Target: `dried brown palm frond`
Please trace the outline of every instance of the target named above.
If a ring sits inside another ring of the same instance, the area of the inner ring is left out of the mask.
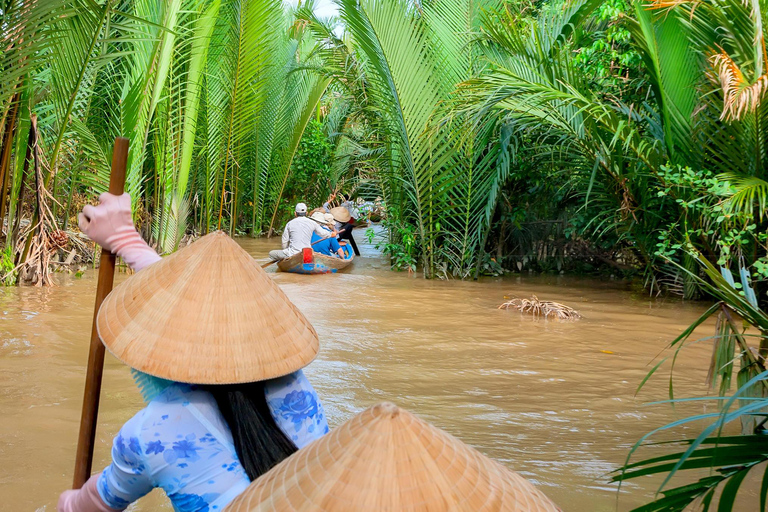
[[[703,0],[653,0],[647,5],[647,9],[652,10],[658,10],[662,11],[666,10],[668,12],[681,6],[685,6],[689,13],[689,17],[693,19],[695,11],[699,7]],[[750,0],[742,0],[744,3],[748,2]]]
[[[563,304],[551,301],[545,301],[539,300],[537,296],[532,295],[530,299],[520,298],[514,298],[500,305],[498,309],[517,309],[523,313],[527,313],[538,317],[542,316],[546,318],[552,317],[561,320],[576,320],[581,318],[581,315],[574,309]]]
[[[179,243],[179,249],[183,248],[189,245],[195,241],[200,238],[200,234],[195,232],[191,233],[186,233],[181,239]]]
[[[749,83],[739,67],[724,50],[709,58],[718,77],[724,98],[723,110],[720,118],[727,121],[740,120],[748,112],[754,112],[761,102],[768,88],[768,74],[762,74],[754,83]]]
[[[672,9],[682,5],[686,5],[690,7],[691,16],[693,16],[693,12],[702,2],[702,0],[652,0],[647,6],[648,9]],[[751,7],[750,0],[740,0],[745,7]]]
[[[681,5],[691,5],[693,9],[700,2],[696,0],[652,0],[648,5],[648,9],[671,9],[677,7]]]
[[[51,194],[46,188],[43,173],[43,166],[50,168],[41,153],[39,145],[36,122],[33,117],[30,133],[30,150],[34,167],[36,202],[37,212],[36,216],[37,222],[30,225],[28,230],[22,237],[25,248],[22,260],[14,271],[18,269],[21,280],[33,283],[37,286],[46,286],[54,284],[51,274],[51,254],[68,243],[68,237],[57,228],[56,222],[48,203],[55,200]]]

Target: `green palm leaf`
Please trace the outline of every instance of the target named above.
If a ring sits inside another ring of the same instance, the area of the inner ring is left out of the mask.
[[[687,28],[677,12],[652,12],[644,2],[634,1],[637,24],[630,22],[631,29],[648,69],[652,76],[651,85],[661,107],[667,153],[674,162],[692,163],[700,153],[696,148],[697,139],[694,134],[694,113],[698,100],[697,86],[703,77],[700,71],[701,59],[692,49]]]
[[[738,214],[749,220],[754,219],[755,212],[758,219],[762,222],[768,210],[768,182],[760,178],[752,176],[744,176],[739,174],[729,173],[725,173],[718,176],[719,179],[730,182],[734,190],[732,194],[726,199],[726,211],[732,214]]]

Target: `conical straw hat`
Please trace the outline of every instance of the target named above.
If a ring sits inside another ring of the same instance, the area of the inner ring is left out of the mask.
[[[342,223],[346,223],[351,219],[351,215],[349,210],[342,206],[331,208],[330,212],[333,216],[335,220]]]
[[[561,510],[523,477],[505,468],[464,443],[392,404],[382,403],[362,412],[327,435],[294,454],[254,482],[226,508],[225,512],[317,511],[350,512],[552,512]]]
[[[325,214],[324,214],[320,212],[315,212],[309,217],[313,220],[323,225],[325,225],[329,224],[328,220],[326,218]]]
[[[131,367],[154,376],[181,382],[204,384],[228,384],[261,381],[289,374],[309,364],[319,352],[319,342],[316,332],[304,316],[244,249],[222,232],[215,232],[137,273],[115,288],[103,302],[98,314],[97,325],[99,336],[107,348],[120,360]]]

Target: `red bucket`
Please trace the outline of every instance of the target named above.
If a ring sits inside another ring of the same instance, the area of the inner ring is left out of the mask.
[[[312,248],[304,248],[303,251],[303,263],[306,264],[312,264],[314,261],[314,252]]]

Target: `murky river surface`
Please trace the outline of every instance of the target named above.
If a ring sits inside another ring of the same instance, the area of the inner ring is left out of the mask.
[[[310,277],[275,273],[274,278],[316,327],[322,341],[320,357],[305,370],[324,402],[331,428],[366,407],[385,399],[397,403],[528,477],[566,511],[589,512],[630,509],[652,498],[659,479],[639,480],[625,485],[617,501],[616,487],[607,484],[607,474],[622,463],[630,446],[649,430],[706,407],[702,405],[672,408],[668,405],[644,405],[667,397],[666,373],[653,379],[636,399],[634,392],[660,350],[703,311],[703,305],[653,299],[618,283],[555,276],[489,279],[480,282],[430,281],[392,272],[369,245],[348,274]],[[0,288],[0,511],[54,511],[59,491],[70,487],[96,280],[95,272],[89,271],[80,279],[62,275],[56,288]],[[143,406],[127,368],[108,355],[104,380],[95,467],[107,464],[112,438],[122,424]],[[497,308],[507,294],[524,297],[531,295],[572,305],[585,316],[581,321],[571,323],[537,320]],[[683,352],[677,363],[676,392],[681,396],[701,395],[709,348],[704,342]],[[129,509],[134,511],[171,510],[163,494],[157,490]],[[247,239],[240,242],[255,257],[262,260],[279,242]]]

